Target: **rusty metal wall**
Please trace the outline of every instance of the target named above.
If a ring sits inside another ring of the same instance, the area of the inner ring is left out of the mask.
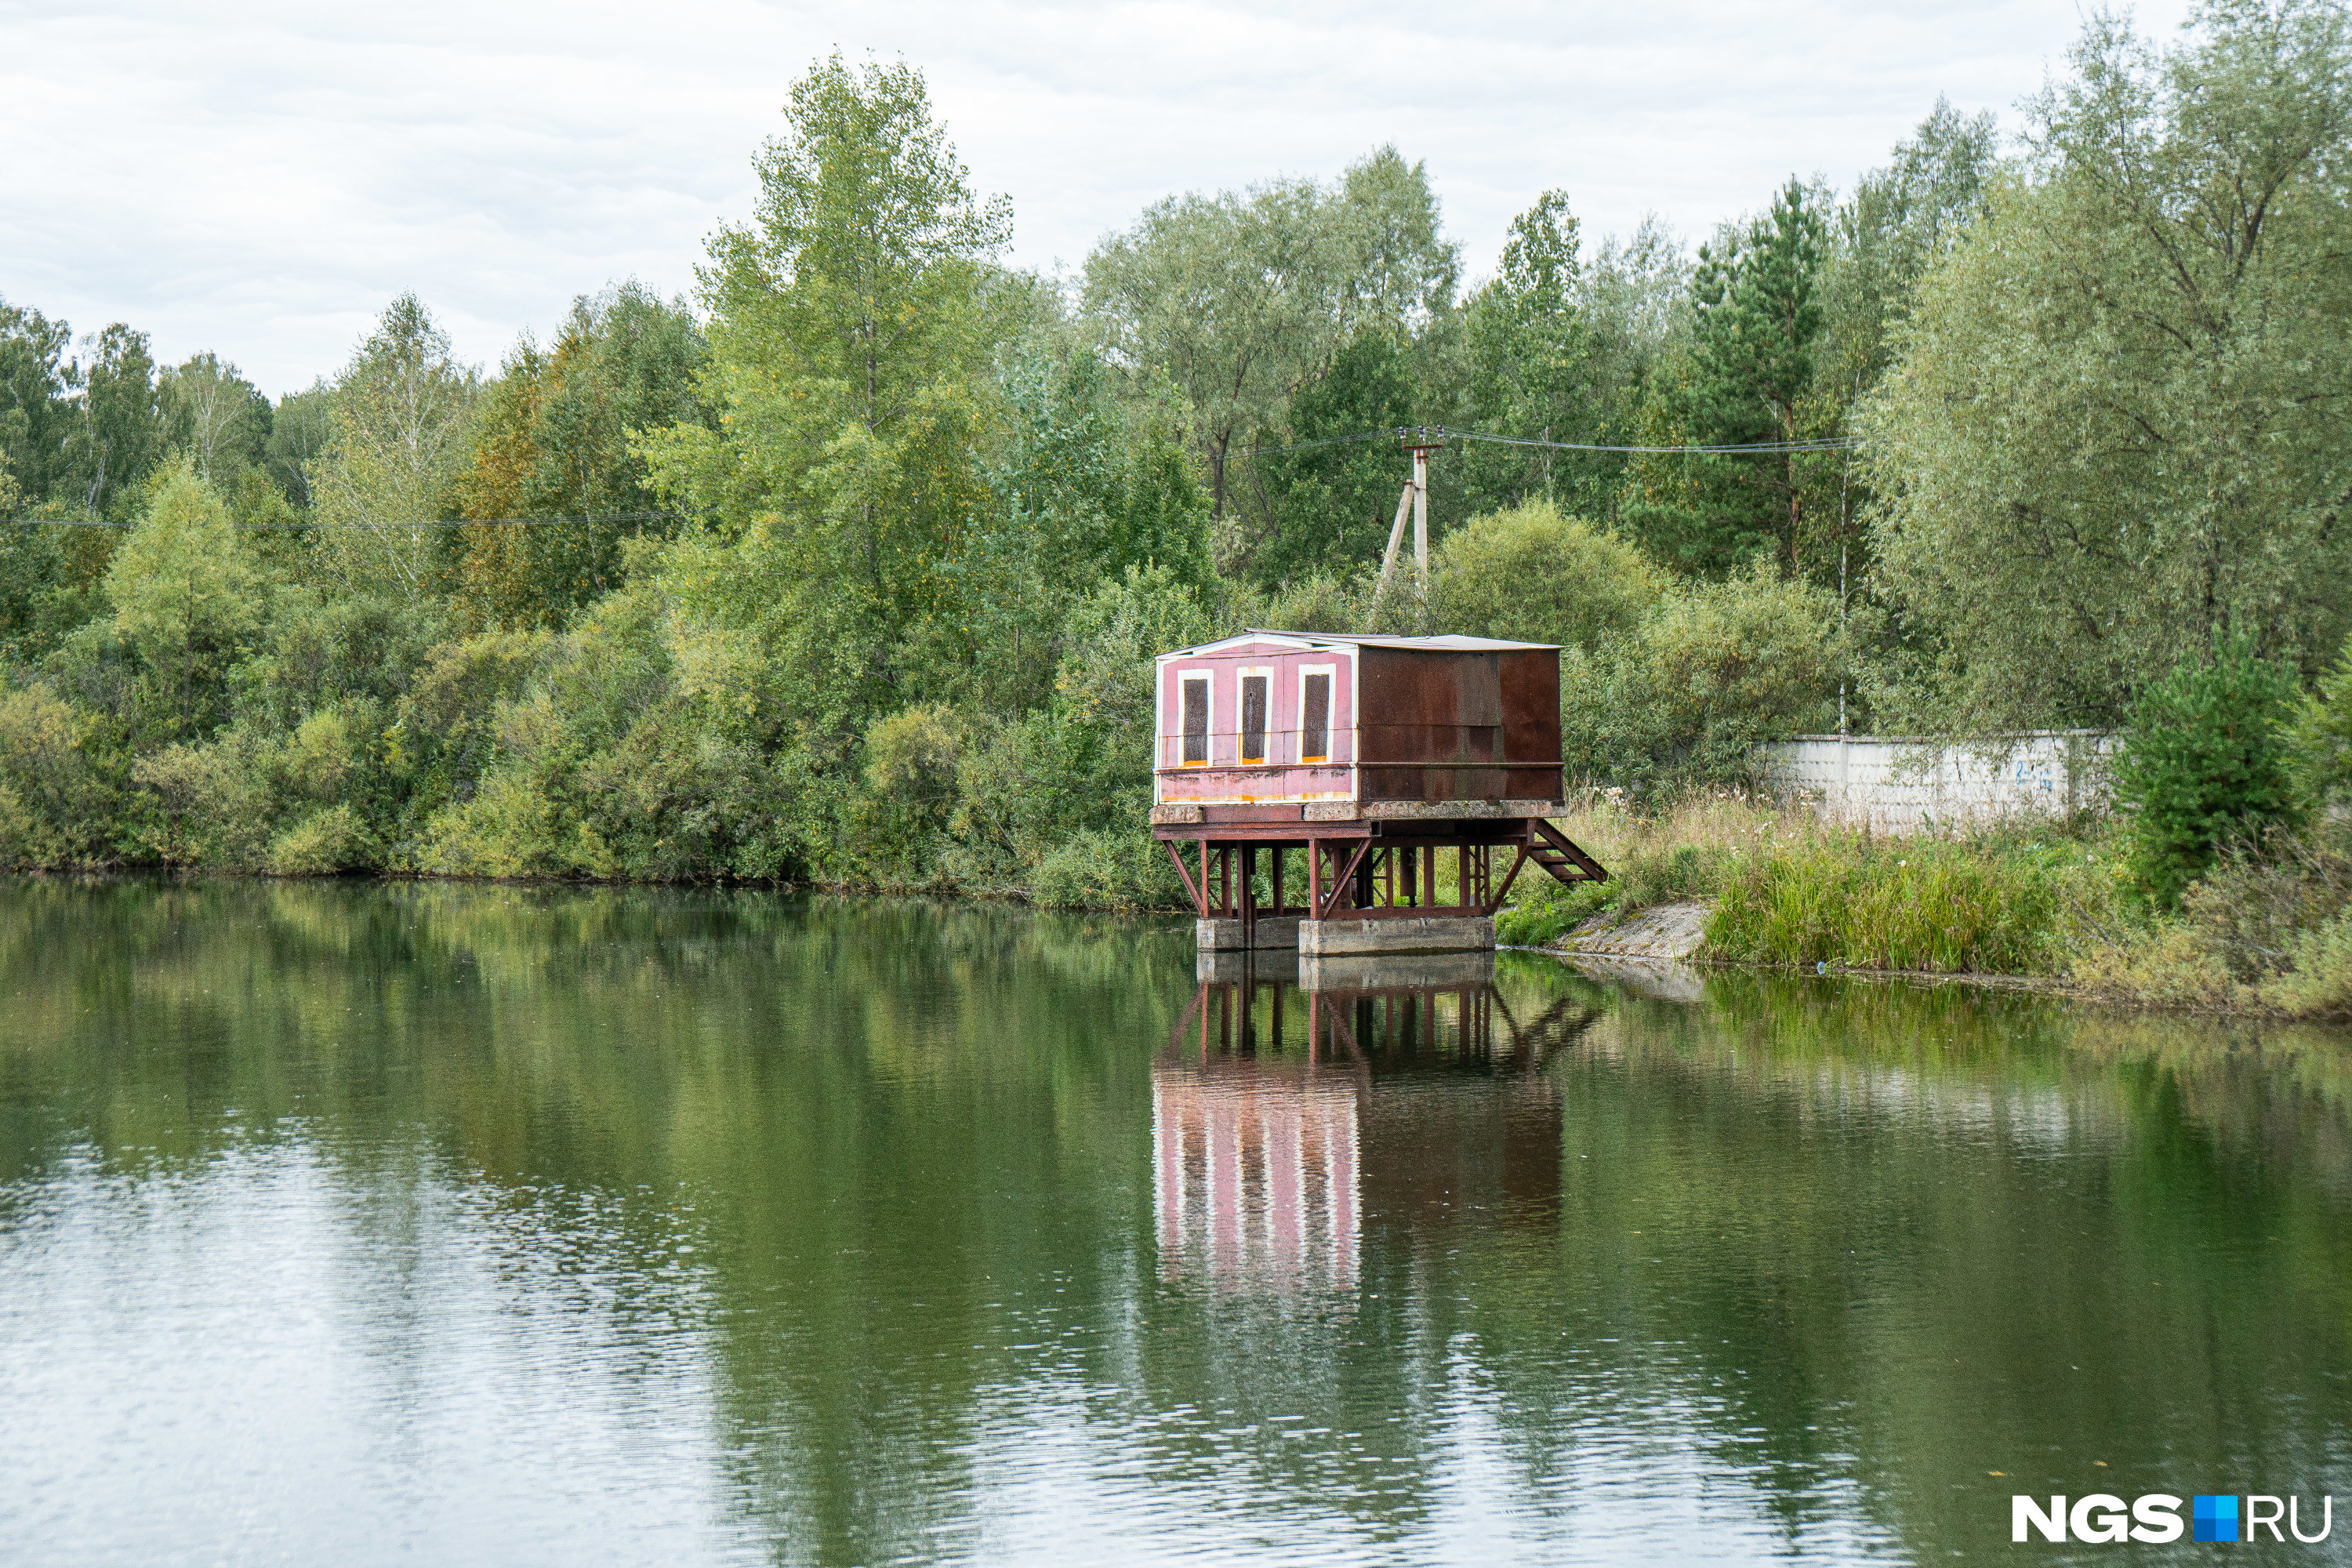
[[[1560,786],[1558,654],[1549,650],[1505,653],[1412,650],[1367,646],[1360,651],[1358,724],[1362,745],[1359,799],[1432,802],[1493,799],[1558,799]]]

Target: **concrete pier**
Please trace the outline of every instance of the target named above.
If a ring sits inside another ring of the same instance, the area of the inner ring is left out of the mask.
[[[1196,948],[1201,952],[1278,949],[1297,951],[1302,920],[1296,916],[1282,917],[1266,915],[1258,917],[1254,922],[1254,938],[1244,938],[1244,922],[1237,917],[1207,918],[1196,920]]]
[[[1421,918],[1339,919],[1297,921],[1296,945],[1302,955],[1335,956],[1436,952],[1491,950],[1496,945],[1494,921],[1485,916],[1433,916]]]

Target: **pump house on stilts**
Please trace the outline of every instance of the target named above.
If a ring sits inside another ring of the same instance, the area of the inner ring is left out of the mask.
[[[1529,861],[1566,884],[1607,879],[1606,870],[1546,819],[1563,811],[1558,647],[1462,637],[1346,636],[1256,630],[1158,656],[1154,836],[1167,845],[1196,908],[1201,949],[1296,948],[1303,954],[1438,952],[1494,947],[1494,913]],[[1271,902],[1259,906],[1255,886],[1260,854],[1265,854]]]

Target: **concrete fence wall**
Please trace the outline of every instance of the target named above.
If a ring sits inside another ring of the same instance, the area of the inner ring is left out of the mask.
[[[1769,787],[1802,797],[1831,820],[1887,832],[2038,816],[2059,816],[2107,805],[2111,762],[2118,745],[2115,734],[2092,731],[2053,731],[1991,736],[1956,744],[1912,737],[1812,735],[1760,747],[1759,773]]]

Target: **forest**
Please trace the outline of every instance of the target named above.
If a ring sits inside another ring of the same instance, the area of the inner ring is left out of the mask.
[[[778,883],[991,893],[1073,906],[1171,905],[1174,879],[1149,837],[1151,654],[1244,626],[1452,631],[1559,642],[1570,777],[1642,810],[1747,786],[1758,742],[1834,729],[1959,736],[2034,728],[2168,728],[2192,710],[2231,783],[2126,782],[2189,839],[2142,845],[2144,881],[2167,904],[2243,829],[2326,819],[2352,773],[2352,560],[2343,514],[2352,497],[2352,29],[2340,2],[2220,0],[2169,42],[2096,15],[2013,134],[1941,101],[1850,191],[1796,176],[1693,241],[1651,218],[1627,235],[1587,235],[1565,190],[1531,192],[1489,276],[1469,277],[1423,164],[1384,145],[1336,175],[1169,196],[1125,220],[1067,277],[1007,266],[1013,212],[961,164],[914,65],[829,58],[792,85],[778,132],[756,152],[757,209],[710,237],[690,299],[618,280],[576,298],[547,342],[522,336],[495,369],[461,363],[426,300],[397,297],[335,373],[273,402],[219,352],[163,365],[130,324],[82,336],[24,301],[0,305],[0,865]],[[1433,468],[1431,581],[1371,602],[1412,428],[1447,432]]]

